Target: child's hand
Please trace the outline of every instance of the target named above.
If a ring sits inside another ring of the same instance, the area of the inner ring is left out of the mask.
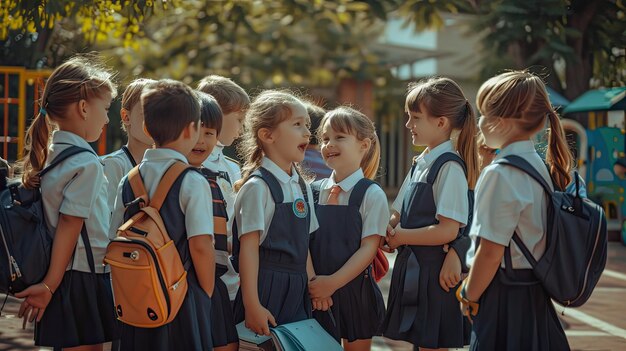
[[[327,311],[333,305],[333,301],[331,297],[326,297],[328,298],[324,298],[312,299],[312,302],[313,310]]]
[[[317,299],[331,297],[338,288],[335,283],[331,276],[321,276],[317,275],[311,279],[308,285],[309,293],[312,299]]]
[[[24,326],[27,320],[31,322],[31,323],[35,321],[39,322],[43,316],[44,312],[52,297],[52,293],[42,282],[31,286],[19,293],[15,294],[16,297],[21,298],[25,298],[20,307],[18,314],[18,318],[24,318]]]
[[[455,250],[449,250],[446,256],[443,264],[441,269],[439,279],[440,285],[444,291],[449,292],[451,288],[454,288],[461,280],[461,262]]]
[[[274,327],[278,326],[277,325],[274,316],[265,308],[259,304],[252,308],[247,308],[245,311],[245,326],[256,334],[270,336],[270,332],[268,322]]]
[[[396,250],[390,248],[387,244],[386,242],[386,238],[387,237],[395,235],[395,231],[393,227],[392,226],[388,224],[386,231],[386,237],[384,237],[381,237],[379,245],[379,248],[385,252],[392,253]]]
[[[387,245],[391,250],[395,250],[395,249],[403,244],[402,240],[403,230],[404,229],[399,226],[394,229],[387,235],[386,240]]]

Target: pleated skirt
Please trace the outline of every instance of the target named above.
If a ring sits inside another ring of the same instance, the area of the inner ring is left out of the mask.
[[[212,298],[211,317],[213,347],[225,346],[229,344],[238,342],[239,338],[237,333],[232,306],[229,296],[228,289],[224,282],[217,276]]]

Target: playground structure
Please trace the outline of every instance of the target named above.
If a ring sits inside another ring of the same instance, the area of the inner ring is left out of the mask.
[[[52,70],[29,70],[22,67],[0,66],[0,121],[2,128],[0,135],[0,156],[12,163],[22,157],[24,148],[24,138],[28,124],[39,109],[40,94],[42,93],[46,78],[51,74]],[[104,131],[97,145],[97,152],[103,155],[106,151],[106,136]]]
[[[618,159],[625,159],[626,97],[626,87],[613,88],[588,91],[564,108],[563,113],[566,117],[562,121],[568,140],[573,147],[578,171],[586,181],[589,198],[602,205],[605,210],[608,222],[608,230],[612,239],[620,239],[626,246],[626,209],[624,189],[626,188],[626,178],[621,178],[616,175],[613,168]]]

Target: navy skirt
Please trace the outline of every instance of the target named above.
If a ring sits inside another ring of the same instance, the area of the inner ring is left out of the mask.
[[[553,351],[570,350],[566,337],[551,301],[547,294],[530,269],[512,270],[514,274],[514,280],[507,276],[501,268],[479,300],[480,305],[479,312],[474,318],[471,344],[470,349],[475,351],[482,350],[506,350]]]
[[[302,273],[285,271],[283,266],[280,271],[263,267],[259,269],[258,278],[258,282],[259,300],[262,306],[270,311],[279,325],[289,323],[295,322],[311,318],[311,301],[308,294],[307,273]],[[238,323],[245,320],[245,311],[240,287],[235,300],[234,305],[235,322]]]
[[[109,272],[98,274],[75,271],[66,271],[60,285],[55,292],[40,322],[35,324],[34,345],[52,347],[74,347],[82,345],[94,345],[112,341],[119,338],[119,327],[115,312]]]
[[[431,348],[461,348],[469,342],[464,331],[464,318],[460,310],[459,304],[455,296],[456,287],[447,292],[442,289],[439,283],[439,276],[446,253],[439,247],[408,246],[402,249],[397,257],[392,274],[392,279],[387,308],[387,312],[382,328],[383,335],[391,339],[407,341],[418,347]]]
[[[186,297],[178,313],[172,322],[157,328],[140,328],[122,324],[120,350],[144,350],[148,351],[159,350],[192,350],[196,351],[205,350],[212,350],[211,323],[211,299],[199,285],[194,271],[190,270],[187,275],[188,289]]]
[[[225,346],[232,343],[237,343],[239,340],[234,319],[232,304],[229,298],[228,290],[224,282],[218,277],[216,280],[215,287],[212,298],[211,314],[212,328],[212,333],[213,347]]]
[[[362,274],[333,294],[333,305],[330,311],[314,311],[313,316],[327,332],[328,331],[336,340],[345,339],[351,342],[363,339],[370,339],[374,336],[380,335],[380,327],[384,317],[385,311],[384,302],[381,291],[368,270],[368,274]]]

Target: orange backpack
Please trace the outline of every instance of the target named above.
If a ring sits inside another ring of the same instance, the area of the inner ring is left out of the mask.
[[[188,289],[186,272],[175,244],[168,234],[159,211],[170,189],[179,176],[190,166],[182,162],[175,162],[163,176],[152,199],[149,198],[137,166],[128,173],[128,180],[136,199],[133,203],[140,203],[140,210],[118,228],[116,237],[108,245],[104,261],[111,266],[111,273],[114,301],[118,319],[126,324],[143,328],[155,328],[171,322],[177,314],[185,298]]]

